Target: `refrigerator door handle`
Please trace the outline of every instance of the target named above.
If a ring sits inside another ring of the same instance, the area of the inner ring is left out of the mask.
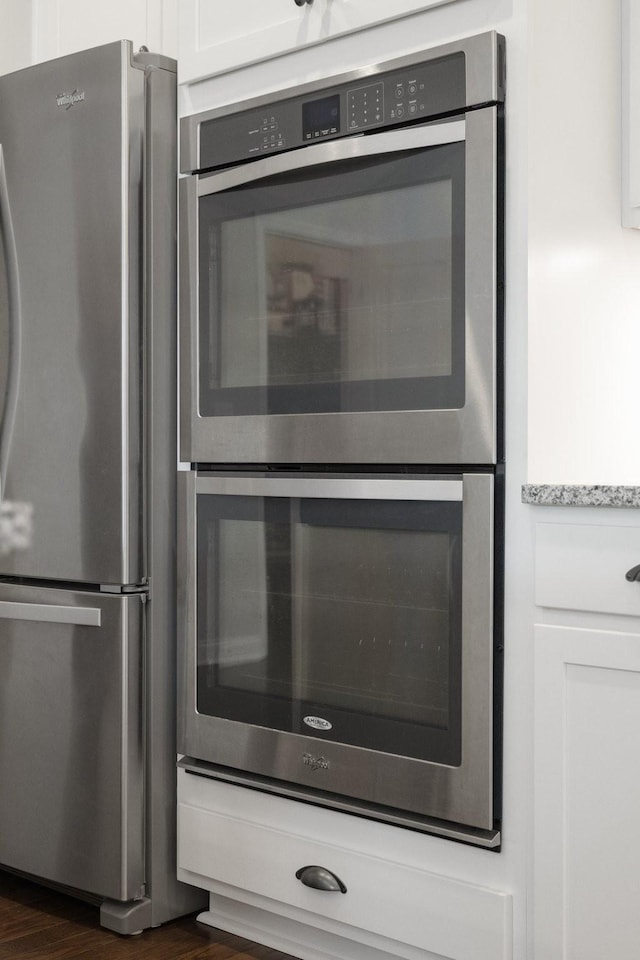
[[[0,619],[17,620],[92,626],[101,627],[101,608],[65,606],[61,605],[22,602],[0,601]]]
[[[20,355],[22,320],[22,313],[17,250],[10,207],[3,148],[0,143],[0,232],[6,265],[8,290],[8,311],[9,319],[8,342],[8,361],[7,378],[4,400],[0,415],[0,503],[3,499],[9,455],[15,420],[18,396],[20,373]]]

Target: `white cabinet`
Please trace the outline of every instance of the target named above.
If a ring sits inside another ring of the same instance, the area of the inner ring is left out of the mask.
[[[178,878],[211,891],[210,909],[202,920],[308,960],[502,960],[512,959],[512,899],[509,892],[443,875],[426,862],[422,866],[402,861],[384,841],[384,833],[404,831],[279,797],[268,795],[178,770]],[[345,893],[320,890],[303,885],[295,873],[307,865],[319,865],[337,875],[347,889]],[[476,861],[487,863],[497,856],[493,852],[473,850]]]
[[[210,0],[181,0],[179,31],[179,80],[183,84],[225,72],[373,25],[392,20],[432,7],[450,3],[454,0],[381,0],[315,0],[300,7],[292,0],[245,0],[241,3],[215,3]]]
[[[535,960],[637,960],[640,941],[640,765],[637,758],[640,739],[640,634],[540,625],[536,627],[535,855]]]
[[[534,894],[535,960],[637,960],[640,940],[640,764],[637,757],[640,740],[640,584],[625,581],[625,571],[640,561],[640,529],[633,511],[609,511],[607,522],[602,522],[603,511],[597,511],[599,522],[591,522],[588,510],[556,510],[555,519],[545,509],[545,521],[536,525],[536,598],[541,622],[535,626],[535,823]]]

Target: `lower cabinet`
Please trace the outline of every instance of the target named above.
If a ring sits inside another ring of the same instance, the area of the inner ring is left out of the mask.
[[[536,524],[536,599],[540,623],[535,626],[534,783],[534,960],[636,960],[640,955],[640,632],[640,584],[626,580],[626,571],[640,561],[640,529],[634,511],[563,509],[540,509],[541,523]]]
[[[181,769],[178,774],[178,878],[211,891],[210,911],[199,918],[204,921],[308,960],[388,960],[392,957],[413,960],[512,960],[511,895],[413,867],[379,854],[375,847],[349,841],[351,816],[194,775]],[[327,890],[306,886],[297,875],[302,867],[320,867],[337,878],[344,889]]]
[[[535,960],[638,960],[640,945],[640,634],[548,625],[536,626],[535,708]]]

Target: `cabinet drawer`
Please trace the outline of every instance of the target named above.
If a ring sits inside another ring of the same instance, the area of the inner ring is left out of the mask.
[[[535,601],[540,606],[561,609],[640,616],[640,583],[630,583],[625,578],[626,571],[640,562],[640,527],[632,526],[541,522],[536,525],[535,586]]]
[[[511,956],[511,897],[507,894],[444,877],[336,844],[335,838],[345,834],[346,815],[324,810],[320,819],[315,808],[286,799],[262,794],[179,771],[178,838],[178,869],[302,910],[312,924],[314,915],[457,960],[508,960]],[[335,874],[346,887],[346,893],[322,891],[304,886],[295,873],[306,865],[320,865]],[[248,792],[259,798],[260,819],[249,815],[245,797]]]

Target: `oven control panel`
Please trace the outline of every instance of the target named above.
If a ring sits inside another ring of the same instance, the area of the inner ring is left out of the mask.
[[[376,73],[353,82],[339,84],[311,94],[281,99],[255,109],[233,111],[202,122],[200,126],[200,170],[208,170],[333,138],[364,134],[370,130],[396,126],[433,118],[444,114],[463,111],[466,107],[465,58],[462,52],[450,56],[417,64],[401,70]]]

